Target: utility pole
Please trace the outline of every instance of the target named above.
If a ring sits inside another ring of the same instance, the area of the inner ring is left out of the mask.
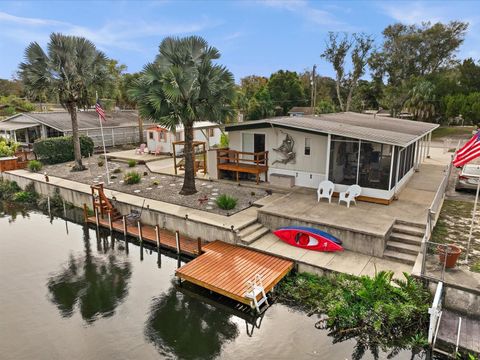
[[[311,107],[312,115],[316,114],[315,113],[316,101],[316,66],[314,63],[312,71],[311,84]]]

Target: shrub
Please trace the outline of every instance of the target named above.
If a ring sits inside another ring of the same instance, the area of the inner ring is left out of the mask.
[[[235,198],[226,194],[222,194],[216,199],[216,203],[219,208],[226,210],[230,210],[236,207],[238,199]]]
[[[99,160],[97,164],[99,167],[103,167],[104,165],[104,161],[103,160]]]
[[[13,197],[15,193],[16,193],[22,190],[21,189],[16,182],[0,179],[0,199],[3,200],[9,200]]]
[[[8,140],[2,137],[0,137],[0,157],[2,157],[13,156],[19,145],[20,144],[13,142],[15,141]]]
[[[39,159],[49,164],[55,164],[74,160],[73,144],[73,140],[71,136],[67,136],[65,137],[57,137],[40,140],[36,140],[33,147],[34,151]],[[94,145],[93,141],[91,138],[81,135],[80,140],[81,152],[82,156],[86,157],[93,153]]]
[[[113,171],[114,174],[117,174],[122,172],[122,169],[120,168],[115,168]]]
[[[43,166],[41,162],[37,160],[32,160],[28,162],[28,169],[32,172],[37,172],[41,170]]]
[[[158,186],[159,185],[159,181],[153,181],[152,184],[154,186]]]
[[[37,199],[35,195],[35,194],[25,191],[20,191],[16,193],[15,193],[12,200],[16,202],[27,203],[34,203]]]
[[[128,163],[127,161],[129,167],[135,167],[137,164],[136,160],[132,159],[130,159],[129,161],[128,159]]]
[[[118,177],[115,175],[111,175],[110,177],[111,179],[115,179]]]
[[[132,171],[127,173],[126,173],[124,177],[124,181],[125,183],[130,185],[139,183],[141,179],[141,175],[137,172],[136,171]]]

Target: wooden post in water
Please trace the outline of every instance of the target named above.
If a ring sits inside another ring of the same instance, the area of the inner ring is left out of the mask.
[[[160,251],[160,232],[159,227],[157,224],[155,227],[156,242],[157,244],[157,250]]]
[[[176,244],[177,254],[180,254],[181,253],[180,242],[180,237],[178,229],[175,233]]]
[[[86,204],[85,202],[83,206],[84,222],[87,223],[88,221],[88,209]]]
[[[199,236],[197,239],[197,251],[199,257],[202,253],[202,248],[201,239]]]
[[[112,232],[113,228],[111,213],[111,211],[108,211],[108,218],[110,231]]]
[[[127,239],[127,227],[126,218],[125,214],[122,218],[123,222],[123,229],[125,240]]]
[[[50,198],[49,194],[47,197],[47,205],[49,216],[51,213]]]
[[[65,200],[62,199],[63,205],[64,218],[66,218],[67,214],[66,213],[66,205]]]
[[[98,210],[95,206],[95,214],[97,229],[99,226],[99,217]]]
[[[138,230],[138,234],[140,242],[143,243],[142,231],[142,227],[141,226],[140,221],[137,222]]]

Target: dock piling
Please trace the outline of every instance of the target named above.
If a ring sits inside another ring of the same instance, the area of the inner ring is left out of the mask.
[[[179,232],[178,229],[175,233],[176,246],[177,254],[180,254],[181,251],[180,246],[180,239]]]
[[[142,227],[140,223],[140,221],[137,221],[138,230],[138,234],[140,242],[143,243],[142,231]]]
[[[83,206],[84,222],[87,223],[88,221],[88,209],[86,204],[85,202]]]
[[[99,227],[99,217],[98,210],[95,206],[95,216],[97,228]]]
[[[155,231],[157,247],[157,251],[161,250],[160,249],[160,234],[159,227],[157,224],[155,227]]]
[[[199,257],[202,253],[202,248],[201,239],[199,236],[197,239],[197,250]]]
[[[126,241],[127,237],[127,230],[126,217],[125,214],[122,218],[123,224],[123,231],[125,239]]]
[[[68,217],[67,216],[66,211],[66,205],[65,200],[62,199],[63,207],[64,218]]]
[[[112,232],[113,228],[112,217],[111,218],[111,213],[112,212],[108,211],[108,218],[110,231]]]
[[[50,197],[48,194],[47,199],[47,205],[48,213],[51,214],[51,208],[50,201]]]

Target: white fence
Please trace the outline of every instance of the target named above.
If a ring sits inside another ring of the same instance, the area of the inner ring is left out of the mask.
[[[104,135],[105,145],[108,147],[129,144],[139,143],[140,140],[138,127],[132,126],[128,127],[115,127],[109,128],[107,127],[103,129]],[[79,130],[80,134],[86,135],[92,139],[95,147],[103,147],[102,138],[100,129],[92,129],[90,130]],[[144,131],[144,139],[146,142],[146,131]],[[65,133],[65,135],[72,135],[69,133]]]

